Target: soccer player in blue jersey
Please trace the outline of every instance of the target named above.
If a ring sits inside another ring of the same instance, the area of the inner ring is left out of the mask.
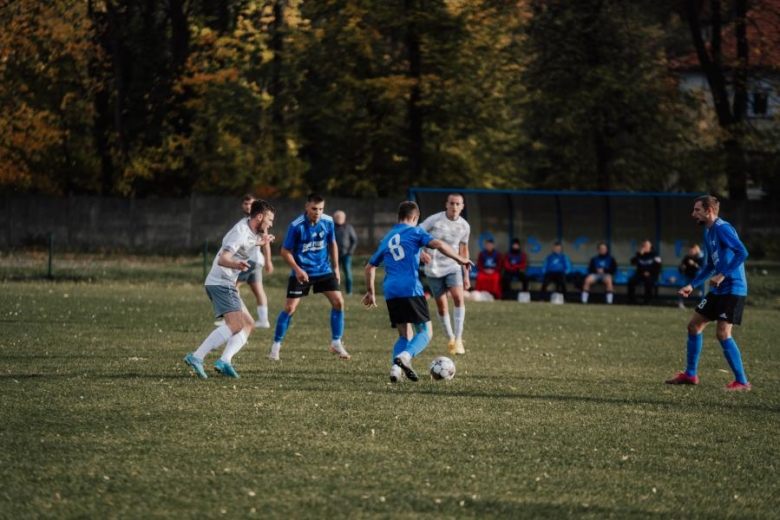
[[[747,283],[744,265],[748,252],[740,240],[733,226],[719,217],[719,202],[713,195],[696,198],[692,215],[698,225],[708,228],[704,234],[707,259],[693,280],[679,291],[680,296],[687,298],[695,288],[701,285],[709,278],[711,290],[696,308],[693,316],[688,325],[687,364],[685,371],[667,380],[668,384],[698,385],[697,366],[702,346],[702,332],[709,322],[717,321],[716,334],[728,363],[735,376],[735,380],[723,389],[729,391],[746,391],[751,389],[743,368],[740,352],[732,336],[732,327],[741,323],[747,292]]]
[[[382,286],[390,317],[391,325],[398,330],[399,338],[395,344],[393,352],[393,364],[390,374],[391,381],[395,383],[401,379],[404,373],[410,381],[418,381],[419,377],[412,367],[411,359],[426,348],[432,336],[432,331],[428,306],[418,274],[421,250],[425,247],[435,249],[469,269],[473,265],[468,258],[461,257],[442,240],[436,239],[417,225],[420,214],[417,204],[411,201],[407,201],[400,204],[398,212],[398,222],[384,238],[376,252],[372,257],[366,267],[367,292],[362,301],[368,309],[376,306],[375,285],[375,276],[376,268],[384,263],[386,270],[386,276]],[[413,336],[413,331],[419,332]]]
[[[286,303],[277,320],[273,345],[269,356],[271,360],[279,360],[279,354],[282,342],[301,298],[307,296],[312,287],[315,293],[323,293],[332,306],[330,320],[332,333],[331,352],[346,360],[351,358],[341,342],[344,325],[344,300],[339,288],[340,280],[337,246],[333,219],[324,213],[325,198],[317,194],[310,194],[305,205],[305,213],[296,218],[289,226],[281,251],[281,256],[293,270],[288,282]]]

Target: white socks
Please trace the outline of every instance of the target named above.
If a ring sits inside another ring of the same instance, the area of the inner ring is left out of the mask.
[[[257,308],[258,321],[264,323],[268,322],[268,306],[266,305],[258,305]]]
[[[581,302],[584,304],[588,303],[589,296],[589,292],[585,291],[583,291],[581,295]]]
[[[196,351],[193,356],[203,360],[210,351],[220,346],[231,338],[232,334],[229,328],[223,324],[211,332],[211,333]]]
[[[462,338],[463,328],[464,328],[465,314],[466,310],[465,305],[460,307],[455,306],[453,312],[455,324],[455,335],[456,339]]]
[[[335,348],[341,348],[342,346],[341,339],[334,339],[336,340],[332,340],[331,345]]]
[[[400,353],[399,353],[397,357],[408,363],[411,361],[411,355],[408,351],[404,351]]]
[[[611,292],[607,292],[606,294],[606,298],[607,304],[612,304],[613,302],[613,293]]]
[[[449,339],[455,338],[454,336],[450,319],[449,313],[445,313],[444,315],[438,315],[440,321]]]
[[[246,344],[248,338],[245,332],[241,330],[230,338],[225,349],[220,359],[227,364],[231,364],[232,357]]]

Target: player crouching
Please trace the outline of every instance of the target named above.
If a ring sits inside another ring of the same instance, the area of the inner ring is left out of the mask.
[[[412,367],[411,360],[426,348],[432,336],[432,331],[428,306],[418,274],[421,250],[425,247],[435,249],[469,269],[473,264],[466,258],[460,256],[442,241],[433,237],[417,225],[420,214],[419,208],[415,202],[407,201],[400,204],[398,211],[398,223],[382,240],[379,247],[366,266],[366,278],[367,292],[362,301],[368,309],[376,306],[375,285],[376,268],[384,262],[386,271],[383,287],[392,327],[397,329],[399,338],[395,344],[393,352],[393,364],[390,374],[391,383],[399,381],[404,373],[410,381],[418,381],[419,377]]]

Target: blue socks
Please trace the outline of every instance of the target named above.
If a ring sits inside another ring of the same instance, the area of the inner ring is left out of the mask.
[[[742,384],[747,384],[747,380],[745,375],[740,353],[736,343],[733,338],[729,338],[720,342],[724,355],[735,376],[736,381]]]
[[[291,318],[289,314],[282,310],[277,320],[275,331],[274,342],[279,343],[283,340],[289,326]]]
[[[418,333],[408,344],[407,348],[405,350],[413,357],[417,356],[421,352],[426,348],[430,340],[430,339],[427,333]]]
[[[332,333],[332,340],[339,340],[342,338],[344,326],[344,311],[332,309],[331,312],[330,321]]]
[[[403,337],[399,337],[397,341],[394,346],[393,353],[393,360],[402,352],[407,348],[409,342],[407,338]]]
[[[685,374],[691,377],[695,376],[697,372],[697,367],[702,348],[702,334],[700,333],[695,335],[689,333],[687,343],[687,364]]]

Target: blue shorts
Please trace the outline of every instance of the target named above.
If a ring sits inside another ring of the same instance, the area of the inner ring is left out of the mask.
[[[243,303],[235,286],[207,285],[205,288],[207,294],[213,305],[216,319],[229,312],[240,311],[244,308]]]
[[[250,266],[247,270],[240,273],[237,282],[262,283],[262,266],[258,265],[255,261],[249,260],[248,262]]]
[[[460,268],[459,270],[439,278],[433,277],[426,277],[429,286],[431,290],[432,295],[436,298],[446,294],[447,290],[453,287],[463,287],[463,276],[462,271]]]

